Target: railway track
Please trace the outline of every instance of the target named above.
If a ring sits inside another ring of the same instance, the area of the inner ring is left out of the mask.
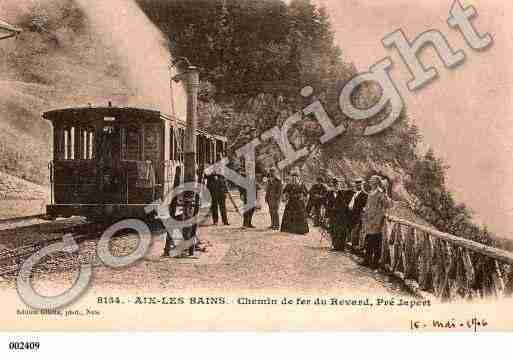
[[[51,222],[51,220],[47,219],[45,214],[39,214],[35,215],[20,217],[10,218],[4,219],[0,219],[0,230],[3,230],[23,226],[42,224]]]
[[[4,219],[0,219],[0,225],[11,224],[15,224],[21,222],[40,219],[41,220],[45,220],[46,214],[39,214],[35,215],[20,217],[10,218]]]
[[[49,245],[63,241],[65,235],[71,234],[75,242],[80,246],[80,250],[72,253],[60,252],[46,256],[43,260],[34,267],[33,273],[46,273],[54,271],[61,271],[77,269],[80,264],[89,263],[94,265],[98,263],[96,253],[96,242],[110,225],[86,221],[82,218],[76,217],[69,219],[63,219],[55,221],[42,221],[45,223],[31,223],[0,230],[0,244],[8,243],[10,247],[0,249],[0,278],[9,282],[16,277],[24,262],[34,254]],[[133,236],[125,233],[117,233],[113,240],[124,240],[112,248],[113,253],[117,250],[125,253],[127,248],[131,249],[127,254],[131,252],[135,247],[132,240]],[[152,233],[158,236],[164,233],[166,229],[158,223],[148,223]],[[42,216],[30,216],[16,221],[20,222],[31,219],[40,218]],[[88,241],[92,243],[83,243]]]
[[[102,235],[109,225],[90,222],[85,222],[63,228],[57,228],[58,233],[52,232],[53,235],[46,239],[29,242],[11,249],[6,249],[0,250],[0,277],[8,281],[15,278],[23,265],[24,261],[43,248],[52,244],[63,241],[65,235],[71,234],[74,240],[80,247],[79,251],[71,253],[60,252],[46,256],[43,260],[34,267],[33,273],[46,273],[54,271],[63,271],[76,269],[81,264],[89,263],[94,266],[99,264],[96,253],[96,241],[100,239]],[[114,236],[111,245],[111,250],[114,255],[126,255],[132,252],[137,245],[138,241],[137,236],[122,231]],[[157,235],[164,233],[164,229],[157,226],[150,226],[150,230]]]
[[[59,231],[61,233],[46,239],[32,242],[12,249],[6,249],[0,250],[0,276],[6,278],[16,276],[25,260],[43,248],[51,244],[62,241],[65,234],[71,234],[75,242],[79,244],[89,240],[98,239],[106,228],[105,225],[101,225],[94,223],[81,223]],[[35,267],[35,272],[43,272],[55,269],[71,269],[78,264],[80,257],[84,257],[82,253],[68,253],[60,252],[48,256]]]

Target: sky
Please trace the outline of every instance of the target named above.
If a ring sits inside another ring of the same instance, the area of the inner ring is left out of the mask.
[[[513,10],[513,2],[494,0],[474,0],[460,1],[463,6],[473,5],[479,15],[471,20],[478,32],[482,34],[489,33],[495,41],[488,49],[480,52],[472,50],[458,31],[449,27],[446,22],[453,1],[427,0],[317,0],[327,8],[336,34],[336,41],[342,50],[344,57],[354,63],[360,73],[368,71],[369,67],[388,55],[394,63],[391,75],[405,101],[410,118],[418,125],[423,136],[423,148],[431,147],[448,165],[447,184],[458,200],[465,203],[473,210],[476,222],[487,225],[496,234],[513,238],[513,60],[513,24],[509,15]],[[453,69],[446,69],[432,48],[425,48],[420,54],[420,59],[427,65],[433,65],[438,71],[438,78],[415,92],[410,92],[405,85],[411,76],[395,48],[384,48],[380,39],[400,28],[411,41],[423,32],[432,29],[438,30],[445,36],[454,50],[464,50],[466,61]]]

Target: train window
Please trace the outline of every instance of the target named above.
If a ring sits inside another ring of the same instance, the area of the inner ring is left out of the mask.
[[[213,161],[213,157],[214,157],[212,153],[213,151],[213,143],[211,139],[210,139],[207,145],[208,161],[209,164],[211,164],[215,161]]]
[[[66,160],[71,160],[75,159],[75,127],[71,127],[69,128],[65,128],[63,132],[64,136],[64,148],[63,159]]]
[[[82,129],[80,138],[81,144],[81,153],[82,159],[86,160],[90,160],[93,159],[93,154],[94,134],[94,130],[92,129]]]
[[[64,137],[64,142],[63,140],[64,146],[64,151],[62,160],[63,159],[68,159],[69,155],[68,156],[69,148],[69,129],[64,129],[63,133]]]
[[[174,159],[178,161],[182,160],[181,159],[181,131],[182,130],[178,129],[175,131],[175,135],[174,142],[175,152]]]
[[[170,149],[170,154],[171,160],[175,160],[176,156],[176,148],[174,132],[174,128],[172,126],[170,129],[170,139],[169,143]]]
[[[203,143],[201,135],[196,135],[196,163],[199,164],[203,161],[201,161],[202,147]]]
[[[94,151],[93,152],[94,140],[94,130],[92,130],[88,132],[88,140],[89,144],[88,149],[88,157],[89,159],[93,159]]]
[[[201,160],[203,164],[207,163],[208,161],[207,151],[208,147],[208,141],[209,141],[208,137],[205,136],[202,141],[201,152]]]
[[[82,143],[81,154],[83,159],[87,159],[87,154],[88,156],[87,149],[87,144],[88,146],[87,137],[87,131],[83,129],[81,132],[81,137],[80,139]]]
[[[144,129],[144,154],[145,160],[157,160],[160,158],[160,154],[159,149],[160,151],[159,141],[160,139],[158,126],[152,125],[146,125]]]
[[[178,128],[173,128],[173,160],[179,160],[179,149],[180,145],[179,143],[180,133]]]
[[[184,140],[184,133],[183,129],[177,128],[172,128],[171,132],[172,150],[172,159],[178,161],[183,161],[183,155],[182,157],[183,152]]]
[[[184,159],[183,157],[184,151],[183,153],[185,142],[185,133],[184,129],[180,129],[179,131],[180,135],[179,142],[180,143],[179,150],[179,158],[182,163]]]
[[[132,127],[127,127],[125,131],[125,135],[123,139],[123,158],[126,160],[131,160],[136,161],[140,160],[141,154],[141,132],[139,127],[131,126]]]
[[[211,139],[210,138],[206,138],[204,145],[204,159],[205,163],[210,164],[210,158],[209,151]]]
[[[216,158],[215,157],[215,139],[212,139],[210,142],[210,159],[211,163],[215,163]]]
[[[71,134],[70,132],[71,143],[70,147],[71,147],[70,155],[70,159],[74,160],[75,158],[75,144],[76,146],[75,136],[76,134],[75,127],[71,127]]]

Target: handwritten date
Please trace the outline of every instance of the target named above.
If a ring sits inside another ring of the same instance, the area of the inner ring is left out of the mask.
[[[486,319],[473,318],[466,320],[457,320],[453,318],[447,320],[438,320],[426,321],[416,320],[418,321],[410,320],[410,330],[417,330],[442,329],[440,330],[449,329],[472,330],[475,332],[488,326],[489,324]]]

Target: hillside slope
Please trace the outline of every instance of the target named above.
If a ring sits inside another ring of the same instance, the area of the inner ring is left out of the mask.
[[[19,178],[0,171],[0,200],[47,200],[49,197],[49,188],[46,186],[42,186]]]
[[[44,213],[46,204],[50,201],[49,187],[39,185],[2,172],[0,172],[0,219],[26,216]]]
[[[9,0],[0,2],[0,12],[3,18],[23,29],[22,33],[15,38],[3,41],[0,47],[0,171],[41,184],[48,183],[47,166],[51,156],[51,125],[40,117],[42,112],[62,107],[85,106],[89,103],[104,105],[110,100],[116,105],[126,105],[131,91],[123,76],[119,59],[114,50],[103,43],[92,27],[86,21],[85,16],[74,0],[31,1],[15,0]]]

